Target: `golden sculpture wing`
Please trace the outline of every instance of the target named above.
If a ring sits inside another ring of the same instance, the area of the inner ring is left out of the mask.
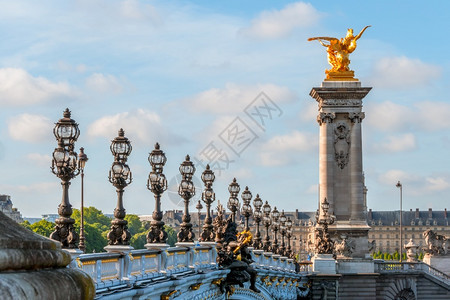
[[[308,38],[308,41],[319,40],[325,40],[330,41],[335,40],[339,40],[339,39],[332,37],[311,37],[313,38]]]
[[[355,38],[355,40],[359,39],[367,28],[370,27],[371,27],[371,25],[367,25],[369,26],[364,27],[361,31]]]

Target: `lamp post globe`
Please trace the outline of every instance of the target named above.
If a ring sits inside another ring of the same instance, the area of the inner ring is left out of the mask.
[[[164,231],[164,222],[162,221],[163,215],[161,208],[161,195],[166,191],[168,186],[166,177],[163,173],[163,169],[167,159],[164,152],[160,148],[160,144],[156,142],[154,150],[149,154],[148,160],[152,168],[151,172],[149,174],[147,182],[147,189],[151,191],[154,195],[155,201],[155,208],[152,215],[152,220],[150,224],[150,229],[147,235],[147,244],[166,244],[168,234]]]
[[[261,210],[263,203],[262,199],[260,197],[258,193],[253,201],[254,210],[253,214],[253,218],[256,224],[256,228],[255,237],[253,242],[253,246],[256,250],[260,250],[262,247],[261,237],[260,230],[260,223],[262,219],[263,215],[263,213]]]
[[[74,220],[71,216],[73,211],[69,199],[69,192],[70,180],[76,177],[80,172],[80,168],[78,164],[78,158],[77,154],[74,150],[75,143],[79,137],[80,131],[76,122],[71,117],[71,113],[68,108],[63,112],[63,117],[55,125],[53,132],[58,144],[52,155],[52,162],[51,171],[61,180],[62,190],[62,200],[58,207],[59,218],[54,222],[56,223],[55,230],[50,235],[51,239],[61,242],[63,248],[68,248],[73,249],[78,247],[78,235],[74,229]]]
[[[114,210],[114,215],[115,219],[111,221],[111,227],[109,233],[107,234],[108,244],[120,246],[125,245],[129,245],[131,236],[127,226],[128,222],[124,219],[126,215],[126,211],[123,205],[123,198],[124,188],[132,182],[132,173],[128,165],[126,164],[128,157],[131,153],[132,149],[130,141],[125,136],[125,131],[121,128],[118,132],[118,136],[111,142],[110,150],[114,157],[114,161],[109,172],[109,182],[116,188],[117,196],[117,204]]]
[[[242,214],[244,215],[245,221],[245,230],[248,231],[249,231],[249,219],[252,214],[251,202],[252,196],[251,192],[249,190],[247,185],[244,191],[241,195],[242,201],[243,199]]]
[[[264,251],[268,252],[272,250],[271,245],[269,230],[270,225],[271,227],[272,222],[270,214],[271,212],[271,207],[268,203],[268,201],[266,201],[262,208],[263,210],[264,215],[263,219],[263,223],[266,229],[266,230],[263,247]]]
[[[232,213],[232,221],[236,223],[236,212],[238,211],[239,207],[239,201],[237,197],[238,194],[240,190],[240,187],[236,180],[236,178],[235,177],[231,183],[230,183],[228,188],[230,195],[230,197],[227,206],[231,211]]]
[[[215,200],[215,194],[212,188],[213,183],[215,179],[214,172],[210,168],[209,164],[207,164],[206,168],[202,174],[201,178],[205,186],[205,188],[202,194],[202,200],[206,205],[206,215],[205,222],[202,233],[200,234],[199,239],[203,242],[214,242],[215,238],[214,228],[212,224],[211,209],[211,205]]]
[[[190,156],[186,155],[185,161],[181,163],[179,169],[182,179],[179,186],[178,193],[184,200],[184,213],[182,219],[182,223],[180,226],[180,231],[177,235],[178,242],[187,243],[193,243],[194,241],[195,235],[192,231],[192,224],[190,223],[191,219],[189,212],[189,204],[190,200],[195,194],[195,187],[192,181],[192,178],[195,171],[195,166],[190,160]]]

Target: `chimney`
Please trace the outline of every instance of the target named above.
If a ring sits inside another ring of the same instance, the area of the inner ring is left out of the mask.
[[[432,208],[429,208],[428,211],[428,218],[430,218],[431,220],[432,216]]]
[[[415,213],[415,218],[418,219],[420,218],[419,214],[419,210],[417,207]]]
[[[444,218],[445,218],[449,217],[447,215],[447,210],[445,207],[444,212]]]
[[[369,209],[368,214],[368,220],[372,220],[373,219],[372,214],[372,209]]]

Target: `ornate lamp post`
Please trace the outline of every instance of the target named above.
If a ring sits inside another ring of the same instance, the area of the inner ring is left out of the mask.
[[[260,230],[260,223],[262,218],[262,214],[261,209],[263,202],[259,196],[259,194],[258,193],[256,197],[253,201],[254,209],[253,217],[255,221],[256,225],[256,231],[253,246],[256,250],[260,250],[262,247],[261,237]]]
[[[201,209],[203,209],[203,207],[200,200],[198,200],[198,204],[197,202],[196,208],[198,211],[198,229],[199,239],[201,235],[201,219],[200,221],[201,213]]]
[[[287,245],[287,249],[286,256],[293,258],[294,254],[291,248],[291,243],[292,231],[292,227],[293,223],[289,217],[286,222],[287,232],[287,238],[288,240]]]
[[[282,238],[281,246],[279,255],[280,254],[286,257],[286,248],[285,241],[286,231],[287,229],[286,224],[287,218],[284,213],[284,211],[283,209],[279,219],[280,223],[280,231]]]
[[[240,187],[236,180],[236,178],[234,178],[232,182],[229,186],[228,188],[230,195],[230,197],[227,205],[229,210],[231,210],[232,214],[232,221],[236,223],[236,213],[239,208],[239,201],[237,197],[238,194],[240,190]]]
[[[248,190],[248,186],[247,185],[244,191],[241,195],[242,199],[243,199],[242,212],[245,218],[245,224],[244,226],[246,231],[248,231],[250,230],[249,225],[249,219],[252,214],[252,208],[250,203],[252,196],[251,192]]]
[[[398,183],[396,185],[397,189],[398,187],[400,191],[400,262],[402,262],[403,254],[403,244],[402,227],[402,185],[400,181],[398,181]]]
[[[203,230],[200,236],[201,237],[201,241],[206,242],[214,242],[215,235],[214,230],[212,223],[211,210],[211,205],[215,200],[215,194],[212,188],[213,183],[215,179],[214,172],[210,168],[209,163],[205,170],[202,174],[201,178],[204,183],[205,188],[202,194],[202,200],[206,205],[207,214],[205,219],[205,223],[203,227]]]
[[[189,202],[191,198],[195,195],[195,188],[192,179],[193,175],[195,171],[195,167],[191,161],[189,155],[187,155],[185,161],[180,165],[179,170],[182,176],[182,180],[179,186],[178,194],[184,199],[185,206],[180,231],[177,235],[178,242],[184,242],[193,243],[195,235],[192,230],[191,218],[189,214]]]
[[[85,148],[81,147],[80,152],[78,156],[78,165],[80,170],[81,178],[81,209],[80,211],[81,215],[80,234],[80,238],[79,249],[84,252],[85,252],[85,247],[84,226],[84,169],[85,165],[88,160],[88,156],[84,153],[84,149]]]
[[[111,221],[111,229],[107,236],[109,245],[129,245],[129,243],[131,236],[128,230],[127,223],[129,223],[125,220],[126,212],[123,206],[123,196],[124,188],[132,182],[132,174],[126,162],[132,150],[131,143],[124,135],[124,130],[121,128],[118,133],[118,135],[111,143],[110,149],[114,157],[114,161],[109,172],[109,180],[116,189],[117,195],[117,204],[114,210],[114,215],[115,219]]]
[[[277,233],[280,228],[280,224],[279,220],[280,214],[276,207],[275,206],[271,214],[272,218],[272,229],[274,232],[274,239],[272,248],[272,252],[276,254],[279,254],[278,243]]]
[[[54,127],[53,132],[58,143],[58,147],[54,149],[51,169],[53,174],[60,178],[63,192],[62,195],[62,200],[58,207],[58,211],[59,217],[56,221],[55,231],[50,234],[50,238],[62,243],[62,248],[77,248],[78,236],[73,227],[74,221],[71,217],[72,213],[72,207],[69,201],[69,192],[70,180],[77,176],[80,171],[77,161],[77,154],[74,150],[74,145],[79,136],[80,132],[77,123],[71,117],[71,113],[67,107],[63,114],[63,118],[58,121]]]
[[[271,243],[269,233],[269,227],[270,227],[272,223],[270,215],[271,211],[271,207],[268,203],[268,201],[266,201],[263,207],[263,211],[264,215],[263,219],[263,223],[266,229],[265,239],[264,241],[263,250],[267,252],[271,251]]]
[[[164,223],[162,220],[163,214],[161,210],[161,196],[167,189],[167,181],[165,176],[163,173],[163,168],[167,160],[164,152],[160,148],[159,143],[155,143],[155,148],[149,155],[148,160],[153,170],[149,174],[147,184],[147,188],[154,194],[155,200],[155,209],[152,215],[151,228],[147,235],[147,243],[158,244],[166,244],[167,234],[164,229]]]
[[[333,224],[335,220],[335,216],[327,214],[330,206],[326,198],[323,199],[325,200],[321,203],[322,213],[316,215],[316,220],[318,224],[322,225],[322,234],[316,233],[316,250],[318,254],[332,254],[334,247],[334,242],[332,240],[328,231],[328,225]]]

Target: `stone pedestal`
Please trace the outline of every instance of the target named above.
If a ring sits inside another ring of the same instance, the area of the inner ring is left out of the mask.
[[[95,295],[94,283],[89,275],[76,268],[66,268],[71,261],[71,257],[68,252],[61,250],[61,243],[49,239],[34,233],[18,224],[0,211],[0,299],[93,299]]]
[[[164,251],[171,247],[169,246],[171,245],[164,243],[148,243],[144,245],[145,248],[151,250],[160,250]]]
[[[372,259],[362,259],[354,258],[352,259],[338,259],[337,262],[338,265],[337,270],[339,274],[373,274],[374,272],[374,263]]]
[[[450,276],[450,255],[438,256],[427,254],[424,257],[423,262],[429,265],[434,268],[435,268],[444,273],[448,276]]]
[[[336,274],[336,260],[334,259],[332,254],[317,254],[312,258],[313,266],[313,272],[315,272],[321,274]]]
[[[336,222],[329,227],[330,236],[337,242],[345,236],[354,246],[352,257],[364,258],[368,252],[368,232],[370,228],[367,224],[366,217],[367,208],[365,202],[362,151],[362,132],[361,123],[365,116],[362,110],[362,100],[370,91],[371,87],[361,87],[360,81],[324,81],[320,87],[314,87],[309,94],[318,102],[319,112],[317,119],[320,126],[319,143],[319,198],[321,202],[326,198],[330,205],[329,213],[336,216]]]

